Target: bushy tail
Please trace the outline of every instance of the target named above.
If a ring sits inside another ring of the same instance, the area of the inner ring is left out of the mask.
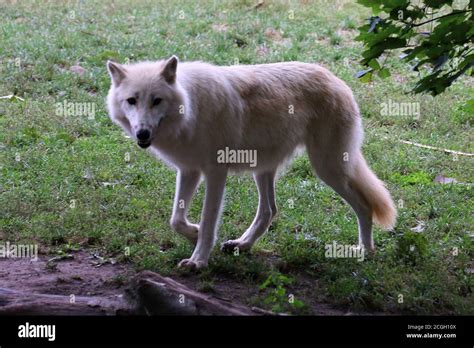
[[[367,165],[366,161],[361,155],[355,170],[354,184],[357,189],[371,206],[373,211],[373,220],[385,229],[389,230],[393,228],[396,222],[397,212],[393,201],[390,194],[383,183],[371,170]]]

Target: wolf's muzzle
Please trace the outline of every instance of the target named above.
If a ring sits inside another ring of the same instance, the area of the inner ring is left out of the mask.
[[[138,139],[137,144],[142,148],[146,148],[150,146],[151,144],[151,133],[149,130],[143,129],[141,129],[136,133],[137,141]]]

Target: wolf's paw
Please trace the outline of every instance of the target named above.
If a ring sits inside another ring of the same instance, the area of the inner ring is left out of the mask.
[[[191,271],[197,271],[207,267],[208,265],[208,263],[204,261],[194,261],[190,259],[183,259],[183,260],[179,262],[178,266],[179,268]]]
[[[376,249],[373,243],[369,245],[364,246],[362,243],[359,243],[356,249],[364,250],[364,252],[369,253],[367,254],[371,255],[375,254]]]
[[[221,249],[222,251],[228,253],[242,252],[249,251],[251,247],[251,244],[247,243],[237,240],[230,240],[223,243],[222,242]]]

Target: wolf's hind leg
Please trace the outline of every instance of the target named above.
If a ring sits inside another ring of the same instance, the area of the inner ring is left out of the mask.
[[[187,213],[193,196],[199,184],[201,175],[199,171],[180,171],[177,173],[176,184],[176,189],[173,210],[172,217],[170,221],[172,228],[178,233],[182,235],[192,243],[196,245],[198,236],[199,225],[189,223],[187,219]]]
[[[349,145],[347,149],[335,145],[320,146],[319,148],[312,147],[308,147],[308,154],[313,167],[320,179],[336,191],[353,209],[357,216],[359,233],[359,245],[369,251],[374,251],[374,244],[372,232],[372,219],[373,211],[371,206],[362,193],[356,189],[355,183],[357,179],[354,178],[354,167],[357,167],[357,162],[361,160],[361,155],[358,149],[351,149]]]
[[[255,217],[251,225],[240,238],[234,240],[230,240],[222,244],[222,250],[228,252],[232,252],[237,249],[242,251],[250,249],[258,238],[262,236],[264,232],[268,229],[274,216],[276,215],[277,211],[275,200],[275,190],[274,186],[275,178],[275,171],[271,171],[269,172],[254,174],[254,178],[259,192],[259,206]]]

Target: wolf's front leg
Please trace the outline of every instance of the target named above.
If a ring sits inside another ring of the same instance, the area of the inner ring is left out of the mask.
[[[200,181],[201,173],[197,171],[189,171],[181,170],[177,173],[176,182],[176,189],[173,210],[172,217],[170,223],[173,229],[178,233],[182,235],[186,238],[193,244],[197,244],[199,225],[189,223],[187,219],[187,214],[191,201],[196,189],[198,186]]]
[[[230,240],[222,244],[222,250],[226,252],[233,252],[237,249],[241,251],[249,250],[258,238],[260,238],[270,225],[272,220],[277,213],[276,203],[275,202],[275,177],[276,171],[269,171],[269,172],[254,174],[254,179],[257,185],[259,196],[259,203],[257,213],[253,222],[244,234],[239,238],[234,240]]]
[[[227,170],[219,168],[205,174],[206,186],[206,192],[199,230],[197,244],[191,258],[182,260],[179,264],[180,267],[184,267],[192,269],[199,269],[207,266],[210,254],[216,239],[216,230],[221,211],[222,204],[222,200],[224,192],[227,173]]]

